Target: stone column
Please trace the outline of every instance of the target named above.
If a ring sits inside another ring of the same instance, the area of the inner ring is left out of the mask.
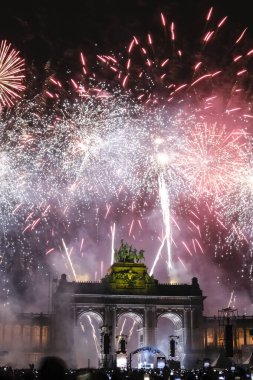
[[[72,300],[73,292],[72,284],[67,282],[66,275],[62,275],[59,284],[57,291],[54,296],[54,313],[55,313],[53,322],[54,336],[54,349],[55,355],[62,357],[66,362],[69,367],[75,367],[76,363],[75,359],[74,344],[74,314],[71,305]]]
[[[191,309],[190,312],[191,322],[190,326],[191,324],[191,349],[194,350],[195,348],[195,339],[194,335],[195,323],[195,319],[194,321],[195,316],[194,309]]]
[[[239,334],[237,334],[237,326],[234,326],[233,329],[233,345],[234,351],[237,351],[238,347],[237,340],[237,336],[238,338]]]
[[[184,350],[185,354],[186,354],[190,353],[191,349],[191,321],[190,310],[188,309],[184,309],[184,318],[183,322],[184,340]]]
[[[110,340],[111,354],[112,364],[111,362],[112,366],[114,362],[116,357],[116,307],[112,305],[107,305],[109,306],[105,306],[105,311],[104,324],[107,328],[108,327],[110,335]]]
[[[196,351],[197,350],[202,350],[203,348],[203,332],[202,319],[202,315],[201,311],[195,308],[191,310],[191,349]]]
[[[143,347],[144,345],[144,328],[142,327],[137,330],[138,334],[138,348]]]
[[[156,313],[156,307],[154,306],[145,306],[144,311],[144,340],[144,346],[156,346],[156,330],[157,326]],[[148,353],[145,357],[145,361],[147,361],[147,363],[153,363],[155,366],[154,359],[154,358],[152,354]]]
[[[144,346],[156,346],[156,329],[157,325],[156,320],[156,308],[153,306],[146,306],[144,312]]]

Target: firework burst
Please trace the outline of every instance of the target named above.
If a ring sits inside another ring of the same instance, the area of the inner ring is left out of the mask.
[[[11,107],[20,96],[20,95],[26,87],[23,85],[24,75],[24,60],[20,56],[18,51],[12,48],[11,44],[6,41],[1,41],[0,46],[0,105],[3,107]]]
[[[235,186],[243,172],[248,160],[246,146],[246,136],[244,131],[240,130],[234,130],[230,131],[224,125],[204,123],[197,123],[186,132],[187,138],[184,152],[185,156],[182,162],[183,171],[187,179],[192,185],[198,195],[218,196],[221,194],[231,193],[231,189]]]

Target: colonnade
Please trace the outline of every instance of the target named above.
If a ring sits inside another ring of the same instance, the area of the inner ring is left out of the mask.
[[[32,320],[21,323],[16,322],[12,323],[8,321],[0,321],[0,345],[2,350],[11,350],[16,349],[16,350],[20,347],[28,350],[45,351],[48,349],[49,343],[49,326],[42,323],[35,323],[34,324]]]

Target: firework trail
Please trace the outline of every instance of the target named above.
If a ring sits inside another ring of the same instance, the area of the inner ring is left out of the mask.
[[[118,343],[120,338],[123,334],[124,329],[126,322],[126,318],[124,318],[124,321],[123,321],[119,335],[118,341]]]
[[[165,233],[167,245],[168,263],[168,269],[169,271],[172,269],[172,265],[171,240],[171,232],[170,211],[170,201],[169,201],[167,188],[165,183],[163,175],[161,174],[159,178],[159,190],[161,205],[163,215],[163,219],[165,227]]]
[[[91,318],[89,315],[85,315],[88,320],[92,330],[92,333],[93,337],[96,350],[98,356],[99,356],[100,348],[99,342],[96,334],[96,330]]]
[[[152,276],[156,265],[161,254],[163,248],[166,241],[167,236],[165,236],[160,246],[156,256],[155,259],[155,260],[151,269],[149,275]]]
[[[134,320],[132,325],[129,331],[128,338],[128,340],[130,340],[132,336],[136,322],[135,320]]]
[[[73,268],[73,264],[70,257],[70,253],[68,252],[68,248],[67,248],[65,243],[63,239],[62,238],[62,243],[67,257],[68,259],[69,264],[71,268],[73,275],[75,281],[77,281],[77,278],[74,267]]]
[[[111,239],[111,266],[114,263],[114,259],[115,245],[114,246],[115,236],[116,227],[115,222],[111,227],[111,234],[112,238]]]

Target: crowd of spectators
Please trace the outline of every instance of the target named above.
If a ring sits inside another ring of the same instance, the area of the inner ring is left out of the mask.
[[[0,367],[0,380],[253,380],[253,369],[247,368],[246,369],[235,365],[233,367],[225,369],[216,369],[211,367],[196,369],[179,369],[175,371],[166,366],[162,369],[146,370],[123,370],[117,369],[113,370],[99,369],[92,369],[88,368],[84,369],[68,369],[63,360],[57,357],[47,357],[42,360],[38,369],[35,369],[33,365],[30,365],[29,369],[14,369],[8,366],[4,366]]]

